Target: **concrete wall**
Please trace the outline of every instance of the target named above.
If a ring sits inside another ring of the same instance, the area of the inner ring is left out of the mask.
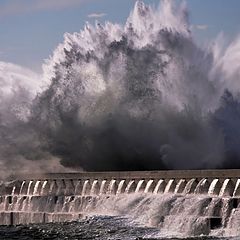
[[[40,180],[47,179],[101,179],[142,179],[161,179],[159,178],[168,179],[183,179],[181,178],[188,179],[195,178],[199,179],[206,178],[212,179],[217,178],[225,179],[227,178],[236,179],[240,178],[240,169],[227,169],[223,170],[180,170],[158,171],[140,171],[118,172],[88,172],[66,173],[57,173],[35,174],[28,174],[11,176],[8,180],[29,180],[42,179]]]
[[[185,171],[153,171],[131,172],[88,172],[70,173],[40,174],[15,176],[0,184],[0,224],[4,225],[35,222],[70,221],[78,218],[89,202],[94,202],[98,196],[107,195],[113,195],[139,193],[152,194],[174,194],[185,195],[189,194],[204,195],[211,200],[215,198],[223,200],[227,198],[229,213],[233,209],[237,209],[240,204],[240,170],[187,170]],[[223,202],[220,207],[225,211],[223,207]]]

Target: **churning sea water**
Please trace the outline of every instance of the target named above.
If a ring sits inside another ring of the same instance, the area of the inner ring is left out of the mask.
[[[8,240],[19,239],[29,240],[36,239],[49,239],[56,240],[58,239],[81,240],[148,240],[162,239],[177,240],[183,239],[188,240],[229,240],[227,239],[236,240],[240,238],[222,238],[205,236],[191,237],[171,237],[170,231],[167,236],[160,231],[159,229],[155,228],[144,227],[134,223],[125,218],[120,217],[102,216],[91,216],[78,221],[66,223],[33,224],[28,225],[8,226],[0,226],[0,239]]]

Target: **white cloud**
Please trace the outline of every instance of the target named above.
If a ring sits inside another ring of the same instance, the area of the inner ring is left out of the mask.
[[[6,4],[2,5],[0,5],[0,17],[8,16],[11,15],[29,13],[38,11],[53,10],[58,10],[62,9],[79,5],[86,0],[20,0],[22,1],[16,0],[8,0]]]
[[[208,29],[209,26],[207,25],[195,25],[195,28],[199,30],[204,30]]]
[[[104,13],[91,13],[93,14],[90,14],[89,13],[88,18],[101,18],[107,15]]]
[[[9,95],[9,94],[14,96],[15,92],[14,91],[14,87],[18,86],[22,87],[30,92],[35,94],[39,91],[41,90],[45,83],[40,75],[27,68],[14,64],[0,61],[0,90],[1,96],[0,98],[4,97],[4,94]]]

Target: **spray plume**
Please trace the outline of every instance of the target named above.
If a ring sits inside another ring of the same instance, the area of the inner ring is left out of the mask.
[[[125,170],[180,169],[240,167],[240,137],[240,104],[239,100],[240,84],[240,38],[235,39],[225,50],[217,40],[213,47],[203,49],[197,46],[191,34],[186,5],[174,6],[173,1],[165,0],[155,9],[138,0],[124,26],[108,22],[103,25],[98,23],[94,26],[87,24],[82,32],[70,34],[66,33],[64,42],[57,47],[52,56],[43,67],[44,72],[43,77],[37,77],[32,72],[24,70],[24,75],[10,73],[15,67],[8,69],[9,74],[1,74],[0,84],[0,120],[1,144],[0,159],[3,165],[11,160],[13,165],[19,165],[19,159],[25,160],[59,159],[64,167],[78,167],[88,170]]]

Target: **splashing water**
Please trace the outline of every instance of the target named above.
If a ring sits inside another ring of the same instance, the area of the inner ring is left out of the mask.
[[[184,4],[177,6],[171,1],[162,1],[160,7],[155,9],[138,0],[124,26],[107,22],[104,26],[98,23],[94,26],[87,24],[81,32],[72,34],[66,33],[64,42],[59,45],[45,65],[42,80],[32,81],[37,77],[32,73],[25,78],[20,75],[3,74],[3,67],[5,63],[1,63],[0,92],[4,93],[0,98],[0,122],[1,142],[0,161],[5,167],[9,158],[18,166],[20,161],[48,159],[59,159],[64,167],[80,167],[86,170],[141,170],[175,168],[179,169],[239,167],[240,152],[239,147],[239,113],[240,109],[239,98],[240,85],[238,80],[240,75],[239,57],[240,47],[239,37],[224,49],[218,41],[211,48],[203,49],[198,46],[191,35],[187,9]],[[9,83],[10,75],[14,80]],[[7,72],[13,71],[15,67],[11,68]]]

